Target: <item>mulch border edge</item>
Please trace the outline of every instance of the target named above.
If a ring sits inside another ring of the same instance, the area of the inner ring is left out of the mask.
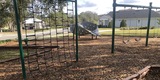
[[[122,80],[136,80],[144,78],[148,72],[151,68],[160,68],[160,65],[150,65],[152,66],[147,66],[141,70],[137,72],[137,73],[130,76]]]

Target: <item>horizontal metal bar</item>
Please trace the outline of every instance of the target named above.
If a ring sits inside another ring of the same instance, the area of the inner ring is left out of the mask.
[[[143,6],[137,5],[133,5],[121,4],[117,4],[114,6],[125,7],[131,7],[144,8],[150,8],[150,6]]]
[[[152,7],[152,9],[160,9],[160,7]]]
[[[65,0],[68,2],[75,2],[75,0]]]
[[[59,48],[59,46],[23,46],[24,49],[30,48],[31,49],[35,49],[43,47],[44,48]],[[14,49],[19,49],[19,47],[17,46],[0,46],[0,49],[9,49],[7,48]]]
[[[116,4],[116,6],[123,7],[131,7],[144,8],[149,8],[151,7],[149,6],[145,6],[137,5],[133,5],[121,4]],[[160,9],[160,7],[153,7],[153,6],[150,8],[154,9]]]

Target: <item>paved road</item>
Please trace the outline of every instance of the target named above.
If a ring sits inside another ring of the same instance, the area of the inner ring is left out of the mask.
[[[0,33],[0,40],[14,39],[18,39],[17,36],[17,34],[6,34],[4,35]],[[42,32],[37,32],[36,35],[37,37],[41,37],[43,35]],[[52,35],[56,34],[56,30],[54,29],[51,30],[52,34]],[[102,30],[98,32],[112,31],[113,30]],[[63,30],[62,29],[58,29],[57,32],[62,32]],[[22,34],[22,39],[26,38],[25,37],[25,34]],[[45,34],[50,33],[50,31],[46,31],[44,32]],[[31,33],[27,35],[32,35],[34,33]]]
[[[5,34],[5,35],[0,33],[0,40],[14,39],[18,39],[18,38],[17,34]],[[36,36],[40,37],[41,36],[43,35],[42,32],[36,32]],[[56,34],[56,30],[54,29],[52,29],[51,32],[52,35]],[[57,32],[62,32],[63,30],[62,29],[58,29]],[[22,34],[22,39],[26,38],[25,37],[25,34]],[[44,34],[50,33],[50,31],[45,31]],[[31,34],[27,34],[29,35],[33,35],[33,33],[29,33]]]

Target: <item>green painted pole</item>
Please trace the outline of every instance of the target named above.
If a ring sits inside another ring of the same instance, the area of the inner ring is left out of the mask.
[[[150,4],[149,10],[148,19],[147,31],[146,38],[146,46],[145,44],[146,48],[148,45],[148,41],[149,35],[150,25],[151,15],[152,3],[150,3]]]
[[[21,61],[22,71],[23,75],[23,79],[26,80],[26,72],[25,67],[24,56],[22,42],[21,32],[20,25],[19,16],[18,12],[17,1],[15,0],[13,0],[14,7],[16,20],[17,26],[17,31],[19,44],[20,57]]]
[[[78,56],[79,58],[78,53],[78,13],[77,9],[78,11],[77,6],[77,0],[75,0],[75,21],[76,33],[76,62],[78,62]]]
[[[115,18],[116,14],[115,16],[116,12],[116,0],[112,0],[114,1],[113,4],[113,18],[112,31],[112,48],[111,53],[114,53],[114,45],[115,41],[114,43],[115,39]]]

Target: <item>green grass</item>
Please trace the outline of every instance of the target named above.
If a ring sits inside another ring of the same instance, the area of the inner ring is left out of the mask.
[[[11,50],[7,49],[5,50],[0,50],[1,51],[0,54],[0,60],[4,60],[14,58],[19,56],[19,54],[18,50],[13,50],[9,49]]]
[[[8,39],[6,40],[0,40],[0,44],[1,44],[12,41],[13,40]]]
[[[20,53],[19,55],[19,49],[0,49],[0,61],[5,60],[6,60],[19,57]],[[24,50],[24,55],[27,55],[26,50]]]
[[[117,28],[115,29],[115,35],[123,35],[123,36],[146,36],[147,29],[139,29],[139,30],[121,30],[120,28]],[[111,28],[99,28],[99,31],[100,31],[100,35],[112,35],[112,29]],[[149,32],[149,37],[155,36],[154,35],[160,35],[160,29],[156,28],[155,29],[150,29],[150,32]],[[106,31],[103,31],[103,30],[106,30]],[[107,31],[108,30],[108,31]],[[101,32],[102,31],[102,32]]]

